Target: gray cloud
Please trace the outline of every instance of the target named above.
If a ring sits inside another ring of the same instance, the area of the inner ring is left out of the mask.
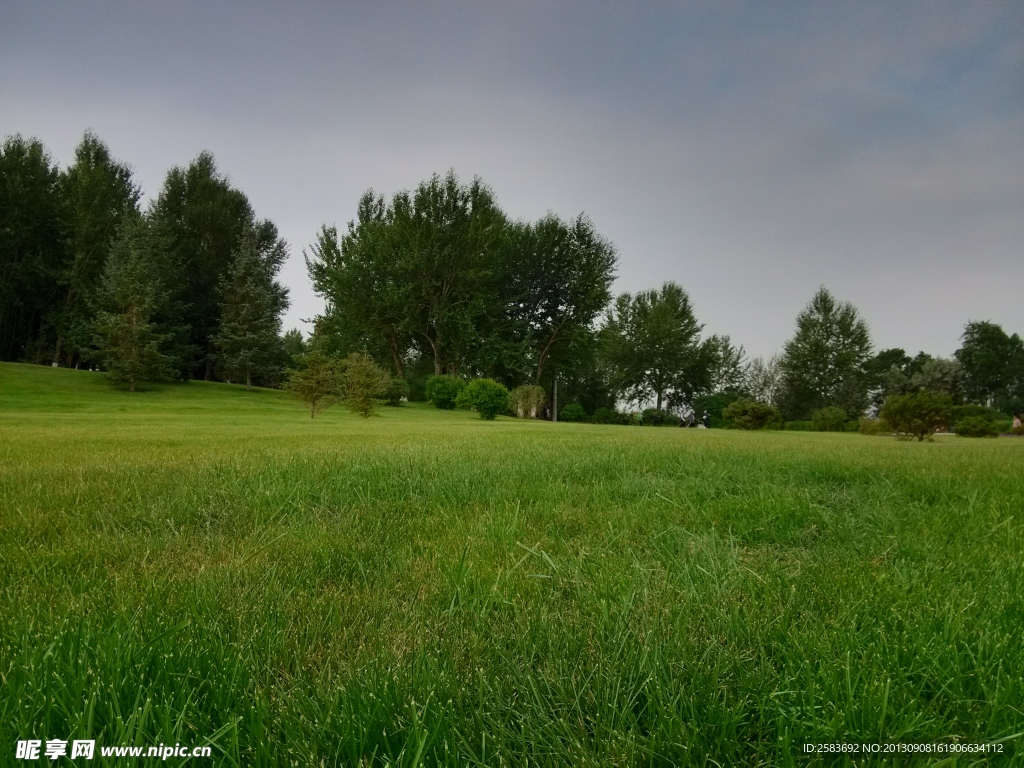
[[[1024,332],[1021,274],[1024,215],[1024,6],[1017,3],[571,4],[289,4],[256,6],[241,3],[51,4],[5,2],[0,7],[0,132],[38,135],[65,164],[84,128],[91,127],[134,166],[147,194],[155,194],[169,165],[186,163],[205,147],[251,199],[259,214],[274,219],[293,246],[285,277],[294,295],[290,325],[319,311],[306,279],[300,252],[322,222],[347,222],[360,193],[370,186],[388,193],[450,168],[486,179],[512,216],[532,218],[551,210],[566,216],[585,210],[621,250],[619,289],[636,291],[673,278],[688,288],[709,331],[728,333],[755,353],[770,353],[790,335],[795,315],[821,283],[860,306],[879,344],[949,355],[966,320],[987,318]]]

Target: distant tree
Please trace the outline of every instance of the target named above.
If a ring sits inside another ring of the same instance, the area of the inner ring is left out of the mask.
[[[459,406],[470,408],[478,413],[481,419],[488,420],[494,420],[496,416],[505,412],[509,406],[509,392],[503,385],[491,379],[483,378],[472,380],[458,395],[457,402]]]
[[[921,390],[907,394],[890,396],[879,414],[891,430],[901,437],[908,439],[917,438],[919,442],[931,437],[934,433],[948,424],[952,415],[952,400],[948,395],[927,390]]]
[[[342,384],[342,362],[335,357],[324,352],[320,346],[314,342],[300,360],[299,368],[289,372],[283,388],[291,391],[303,402],[309,406],[311,420],[319,412],[333,405],[339,397]]]
[[[296,368],[301,357],[307,350],[307,345],[303,338],[302,332],[298,329],[292,329],[284,333],[281,341],[281,345],[284,355],[284,367],[290,370]]]
[[[870,401],[876,408],[880,408],[889,394],[889,386],[891,373],[894,368],[903,375],[909,376],[908,368],[911,364],[912,360],[902,348],[891,348],[879,352],[867,360],[864,365],[864,371],[869,392]]]
[[[214,341],[221,367],[229,379],[245,379],[247,390],[251,391],[253,376],[265,378],[275,374],[281,357],[280,316],[288,305],[287,290],[274,280],[287,255],[283,242],[277,239],[261,239],[255,230],[249,228],[241,236],[238,249],[221,282],[220,327]]]
[[[1024,342],[1018,334],[1007,335],[1000,325],[989,322],[969,322],[964,330],[961,347],[955,354],[956,360],[962,365],[965,391],[968,398],[973,402],[1000,407],[1018,414],[1024,409]]]
[[[139,217],[140,188],[133,181],[130,167],[113,159],[106,145],[93,132],[87,132],[76,149],[74,163],[61,177],[60,184],[66,212],[69,259],[60,280],[64,298],[52,310],[49,321],[56,334],[52,364],[60,364],[62,353],[87,353],[91,342],[91,327],[100,279],[113,241],[125,220]]]
[[[582,215],[567,223],[550,213],[535,223],[515,223],[507,227],[503,277],[499,285],[511,337],[520,344],[526,358],[533,366],[533,384],[540,384],[547,363],[580,337],[588,335],[595,321],[608,304],[616,262],[615,248],[597,233],[589,219]],[[514,362],[506,367],[517,367]]]
[[[743,388],[749,395],[751,399],[772,405],[777,405],[780,395],[782,384],[782,377],[781,364],[778,356],[774,355],[766,360],[761,357],[754,358],[746,367],[744,374]]]
[[[159,240],[145,221],[127,222],[121,236],[114,242],[101,279],[98,294],[99,309],[95,321],[97,354],[111,381],[115,383],[127,383],[133,393],[138,382],[165,380],[174,376],[173,357],[165,352],[165,346],[173,336],[153,320],[167,301],[167,293],[160,280],[156,265],[160,256]]]
[[[351,353],[345,360],[342,370],[340,391],[343,402],[352,412],[368,418],[376,412],[377,402],[385,397],[391,382],[387,372],[380,368],[366,353]]]
[[[813,430],[821,432],[841,432],[845,430],[845,426],[848,419],[846,412],[836,406],[830,406],[814,411],[811,420]]]
[[[60,173],[40,141],[16,136],[6,137],[0,152],[0,360],[30,359],[41,363],[45,329],[43,320],[60,301],[61,281],[67,270],[66,221],[60,186]]]
[[[739,392],[745,389],[747,368],[743,346],[734,347],[728,335],[712,335],[705,342],[711,360],[710,383],[710,390],[714,392]]]
[[[255,228],[262,243],[277,240],[277,232],[269,222],[256,223],[253,211],[245,194],[233,187],[228,179],[219,173],[213,155],[203,151],[186,167],[174,167],[168,173],[163,186],[152,207],[152,215],[169,237],[175,261],[181,271],[175,279],[188,299],[184,319],[190,333],[190,356],[183,363],[183,373],[190,375],[195,368],[201,369],[206,380],[212,378],[218,358],[214,340],[220,329],[221,282],[231,264],[243,232],[250,228]]]
[[[530,385],[525,385],[516,388],[510,392],[510,407],[518,418],[537,418],[545,402],[545,392],[540,386]]]
[[[797,333],[785,346],[782,360],[783,384],[781,403],[787,416],[794,419],[806,418],[815,410],[833,405],[843,409],[847,414],[860,417],[868,402],[868,381],[863,367],[870,357],[871,345],[868,327],[852,304],[837,301],[825,288],[821,288],[807,307],[797,316]]]
[[[390,381],[384,396],[387,405],[396,407],[401,405],[402,400],[407,398],[410,393],[410,387],[408,383],[405,379],[398,377],[390,377]]]
[[[658,290],[651,290],[633,295],[626,293],[620,295],[608,313],[601,333],[604,358],[610,370],[614,388],[629,401],[640,402],[654,398],[659,411],[664,403],[686,402],[710,388],[714,353],[710,345],[701,345],[699,337],[702,326],[697,322],[687,293],[675,283],[667,282]]]

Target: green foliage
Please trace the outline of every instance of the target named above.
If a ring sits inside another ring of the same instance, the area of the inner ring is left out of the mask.
[[[962,347],[954,354],[963,368],[965,389],[969,398],[977,403],[996,406],[1019,414],[1024,408],[1024,341],[1016,334],[1009,336],[999,325],[989,322],[970,322],[965,328],[962,338]]]
[[[875,418],[863,417],[859,420],[858,427],[859,433],[864,435],[875,436],[887,433],[889,430],[888,426],[883,419]]]
[[[781,414],[777,408],[768,404],[744,398],[733,402],[724,409],[723,416],[729,427],[747,430],[776,429],[781,425]]]
[[[467,384],[462,380],[451,376],[443,375],[436,375],[428,379],[425,392],[427,400],[437,408],[450,411],[456,407],[458,397]]]
[[[806,418],[816,410],[835,405],[854,417],[863,413],[868,401],[869,380],[863,369],[870,357],[871,343],[867,326],[852,303],[837,301],[825,288],[821,288],[809,304],[797,317],[797,333],[786,343],[781,365],[783,374],[782,409],[789,418]]]
[[[591,421],[596,424],[621,424],[625,423],[624,415],[619,413],[611,408],[601,406],[596,409],[591,417]]]
[[[955,433],[962,437],[980,438],[989,437],[997,437],[999,434],[999,430],[995,422],[989,419],[978,416],[968,416],[960,419],[956,424],[955,429]]]
[[[566,422],[583,422],[589,419],[583,407],[578,403],[573,402],[566,405],[558,412],[558,420]]]
[[[349,410],[365,418],[374,415],[378,401],[386,397],[391,383],[390,376],[365,353],[350,353],[344,361],[341,370],[339,393],[342,401]]]
[[[473,380],[458,393],[457,404],[475,410],[483,420],[494,420],[497,415],[505,413],[509,407],[509,393],[506,387],[491,379],[484,378]]]
[[[702,326],[697,322],[687,293],[675,283],[667,282],[659,289],[634,294],[620,294],[608,313],[601,333],[603,358],[610,372],[613,389],[629,401],[639,402],[654,399],[659,410],[666,401],[671,405],[690,401],[697,395],[710,389],[712,383],[711,378],[719,345],[714,340],[701,344],[699,337]]]
[[[341,391],[343,366],[342,362],[335,357],[326,353],[314,343],[309,350],[300,359],[299,367],[289,372],[283,388],[292,392],[309,407],[311,420],[319,412],[329,407],[337,401]]]
[[[532,385],[525,385],[514,388],[510,393],[510,408],[518,418],[538,418],[545,403],[545,393],[542,387]]]
[[[962,419],[971,418],[979,418],[993,422],[1003,421],[1009,418],[1007,415],[1002,413],[996,409],[991,407],[973,404],[953,406],[949,427],[955,431],[957,425]]]
[[[845,431],[845,426],[848,419],[846,412],[835,406],[831,406],[817,410],[812,415],[812,424],[815,431],[828,432],[838,432]]]
[[[253,376],[268,378],[277,373],[282,353],[280,336],[280,316],[288,306],[287,291],[275,279],[284,259],[284,251],[274,243],[261,238],[256,231],[248,227],[241,236],[238,249],[221,283],[221,319],[218,333],[213,340],[217,350],[221,368],[229,379],[245,379],[247,390],[251,391]]]
[[[722,421],[724,418],[723,413],[726,407],[738,400],[743,399],[741,394],[734,392],[714,392],[716,393],[699,396],[693,402],[693,408],[698,417],[706,411],[709,415],[712,421]]]
[[[949,395],[923,390],[903,395],[890,395],[879,414],[897,435],[907,439],[916,437],[920,442],[929,437],[948,424],[952,415],[952,401]]]
[[[643,410],[640,416],[639,422],[641,426],[663,426],[678,427],[681,421],[678,415],[669,411],[663,409],[653,408],[648,408]]]
[[[99,308],[94,324],[97,355],[112,383],[129,385],[129,391],[134,392],[138,381],[161,381],[174,377],[173,359],[166,351],[166,344],[173,336],[153,320],[167,300],[167,293],[159,277],[158,266],[162,253],[159,239],[145,222],[138,221],[125,224],[122,236],[114,243],[102,277],[97,299]]]
[[[396,377],[390,377],[390,381],[384,396],[387,405],[392,406],[400,406],[403,400],[409,396],[410,391],[410,387],[404,378]]]
[[[297,368],[301,357],[307,350],[307,345],[303,338],[302,332],[298,329],[292,329],[284,333],[281,340],[281,350],[283,353],[282,363],[284,367],[290,370]]]

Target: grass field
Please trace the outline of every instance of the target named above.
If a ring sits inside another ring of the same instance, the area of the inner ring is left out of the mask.
[[[1024,762],[1024,440],[946,438],[922,444],[845,434],[747,433],[478,420],[473,414],[406,405],[366,421],[336,408],[311,421],[301,406],[279,392],[196,382],[128,394],[109,387],[99,374],[2,363],[0,374],[0,764],[13,763],[16,739],[93,738],[103,744],[214,744],[213,756],[194,765],[823,765],[845,760],[834,755],[804,755],[806,742],[1001,742],[1000,763]]]

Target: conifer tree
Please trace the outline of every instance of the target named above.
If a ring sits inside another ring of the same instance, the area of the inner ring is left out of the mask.
[[[279,361],[283,358],[280,335],[280,314],[288,306],[287,291],[273,279],[284,259],[284,246],[276,237],[266,240],[256,229],[248,229],[241,237],[238,250],[221,284],[221,318],[220,329],[215,341],[221,367],[229,379],[243,379],[251,392],[253,377],[267,378],[277,372]]]
[[[174,336],[153,320],[167,300],[155,264],[154,253],[158,244],[145,221],[130,221],[124,226],[122,235],[115,241],[103,273],[99,294],[100,309],[95,319],[96,343],[99,358],[112,382],[129,384],[129,391],[134,392],[138,382],[164,380],[173,376],[173,359],[165,352],[165,344]]]

